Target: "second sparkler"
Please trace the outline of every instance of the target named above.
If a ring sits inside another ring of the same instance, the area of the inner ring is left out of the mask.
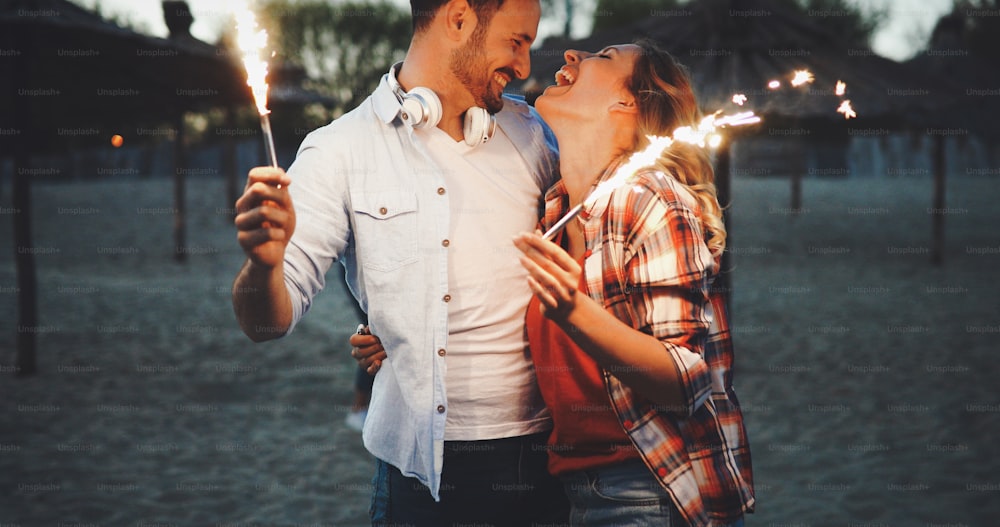
[[[704,118],[696,128],[688,126],[679,128],[669,137],[649,136],[650,143],[646,148],[631,155],[627,162],[618,168],[612,177],[598,185],[583,201],[572,208],[557,222],[543,234],[543,239],[550,240],[584,209],[589,207],[602,197],[625,185],[640,170],[652,166],[667,148],[676,141],[684,142],[701,146],[717,147],[722,138],[718,130],[722,128],[754,124],[760,122],[760,118],[748,111],[732,115],[721,115],[717,113]]]
[[[267,107],[268,86],[267,82],[268,66],[266,59],[262,57],[262,53],[267,47],[267,31],[258,28],[257,22],[254,14],[246,5],[234,12],[237,20],[238,46],[243,54],[243,63],[247,73],[247,84],[251,87],[256,107],[260,116],[261,127],[264,139],[265,149],[270,166],[278,167],[276,154],[269,116],[270,112]]]

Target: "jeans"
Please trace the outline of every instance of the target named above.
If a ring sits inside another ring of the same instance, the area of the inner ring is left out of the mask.
[[[633,460],[606,467],[569,473],[561,476],[565,490],[571,504],[570,525],[574,527],[594,526],[607,527],[686,527],[686,523],[667,492],[651,474],[645,464],[639,460]],[[741,519],[727,527],[743,527]]]
[[[559,480],[547,473],[547,432],[528,436],[480,441],[445,441],[440,502],[433,501],[428,488],[411,478],[403,476],[397,468],[381,460],[376,460],[376,473],[373,479],[374,490],[370,512],[372,526],[457,527],[464,525],[507,527],[552,526],[567,526],[569,505]]]

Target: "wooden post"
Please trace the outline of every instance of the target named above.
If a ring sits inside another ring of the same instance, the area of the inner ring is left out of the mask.
[[[16,327],[16,354],[15,373],[19,376],[33,375],[37,370],[36,353],[38,320],[37,279],[32,234],[31,177],[29,149],[31,145],[30,130],[32,123],[30,116],[31,103],[14,99],[15,143],[12,180],[13,230],[18,296],[18,309]],[[30,79],[29,58],[14,58],[13,74],[10,79]],[[14,90],[9,90],[11,98],[15,98]]]
[[[174,254],[175,261],[182,263],[186,261],[187,252],[185,234],[185,193],[186,159],[184,115],[183,111],[175,121],[176,128],[174,148],[174,221],[173,228],[175,249]]]
[[[791,178],[791,189],[790,218],[797,218],[802,208],[802,171],[794,168]]]
[[[28,154],[23,145],[16,149],[12,189],[14,242],[15,248],[15,264],[17,275],[18,298],[16,374],[21,375],[31,375],[37,371],[36,356],[36,332],[38,325],[37,290],[37,281],[31,228],[31,186]]]
[[[934,190],[932,212],[932,243],[931,258],[932,264],[939,266],[944,264],[944,240],[946,188],[945,137],[939,134],[934,136],[934,144],[932,148],[932,165],[934,173]]]
[[[726,245],[727,249],[723,253],[721,259],[721,268],[713,289],[720,291],[725,295],[726,310],[729,315],[730,325],[732,325],[732,283],[730,275],[732,270],[731,251],[733,236],[731,215],[727,208],[731,202],[731,138],[725,138],[716,151],[715,178],[718,201],[723,210],[723,220],[727,232]]]

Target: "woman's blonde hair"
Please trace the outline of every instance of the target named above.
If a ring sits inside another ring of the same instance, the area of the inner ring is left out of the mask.
[[[640,40],[635,43],[642,49],[631,78],[626,81],[626,88],[635,96],[638,112],[633,151],[639,151],[650,145],[647,136],[668,136],[681,126],[697,126],[700,114],[687,71],[668,53],[649,40]],[[726,231],[714,181],[714,171],[707,153],[699,146],[678,141],[662,152],[653,168],[673,176],[690,190],[699,203],[699,215],[703,228],[706,243],[713,256],[720,256],[725,249]]]

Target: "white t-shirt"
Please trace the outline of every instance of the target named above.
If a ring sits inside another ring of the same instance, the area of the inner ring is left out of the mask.
[[[509,138],[500,130],[487,143],[474,147],[454,140],[439,128],[416,132],[415,138],[424,141],[433,160],[442,168],[450,205],[448,248],[449,289],[452,298],[448,305],[448,347],[445,358],[448,411],[445,432],[445,440],[483,440],[537,432],[539,420],[547,420],[548,416],[536,385],[524,331],[525,309],[531,295],[526,272],[518,261],[519,252],[511,241],[514,235],[535,230],[538,217],[538,185],[521,157],[509,155],[513,148]]]

